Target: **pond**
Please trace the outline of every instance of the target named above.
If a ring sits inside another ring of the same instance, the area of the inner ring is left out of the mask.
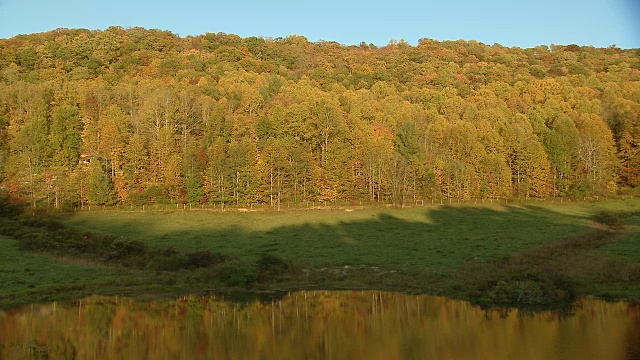
[[[432,296],[370,291],[306,291],[288,294],[276,300],[230,301],[218,296],[195,296],[169,301],[139,302],[121,298],[91,297],[76,301],[29,305],[18,309],[0,312],[0,359],[46,358],[51,359],[402,359],[640,359],[640,304],[629,302],[608,302],[585,298],[564,311],[535,312],[513,309],[482,309],[467,302]]]

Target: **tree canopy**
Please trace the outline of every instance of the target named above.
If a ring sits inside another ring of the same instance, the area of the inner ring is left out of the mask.
[[[278,204],[285,202],[352,200],[405,203],[420,199],[576,196],[607,193],[640,184],[640,50],[558,45],[521,49],[461,40],[440,42],[422,38],[416,47],[400,41],[379,48],[371,45],[347,46],[325,41],[312,43],[300,35],[281,38],[240,37],[222,33],[181,37],[166,31],[113,27],[106,30],[63,29],[0,40],[0,144],[3,187],[14,197],[34,205],[76,206],[85,204],[174,203]]]

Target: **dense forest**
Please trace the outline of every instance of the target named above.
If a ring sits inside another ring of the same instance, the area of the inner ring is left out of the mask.
[[[66,208],[90,205],[173,203],[207,203],[236,205],[294,203],[337,200],[410,204],[417,200],[586,196],[611,193],[640,186],[640,50],[552,45],[526,49],[466,41],[436,41],[422,38],[417,46],[396,40],[381,48],[371,45],[347,46],[328,41],[310,42],[303,36],[280,38],[241,37],[223,33],[181,37],[166,31],[113,27],[106,30],[63,29],[0,40],[0,160],[3,188],[12,198],[31,205]]]

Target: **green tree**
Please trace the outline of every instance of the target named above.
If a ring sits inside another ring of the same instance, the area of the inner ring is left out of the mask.
[[[50,129],[50,143],[53,156],[52,161],[54,165],[60,166],[68,170],[73,170],[78,164],[82,143],[81,135],[82,127],[81,119],[77,107],[69,105],[62,105],[55,113],[51,122]]]
[[[116,192],[109,177],[98,160],[94,158],[91,162],[88,169],[87,184],[87,194],[86,192],[87,199],[90,205],[111,205],[115,203],[116,199]]]

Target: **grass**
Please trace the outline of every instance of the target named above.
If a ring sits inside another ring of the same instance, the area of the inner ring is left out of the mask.
[[[64,292],[71,296],[82,293],[86,289],[90,287],[98,288],[112,281],[117,274],[106,267],[79,263],[73,263],[68,260],[54,259],[47,255],[30,253],[22,251],[18,248],[18,241],[0,235],[0,291],[0,302],[7,305],[18,304],[28,299],[35,301],[41,301],[56,300],[55,295]]]
[[[627,231],[627,233],[617,241],[607,245],[598,250],[600,253],[640,263],[640,212],[635,212],[633,215],[625,219]]]
[[[27,303],[72,299],[91,295],[130,296],[142,299],[170,298],[190,293],[224,286],[225,284],[212,277],[210,272],[205,269],[184,270],[172,272],[143,269],[133,269],[111,264],[109,265],[70,256],[62,257],[39,253],[26,252],[20,249],[20,241],[0,235],[0,305],[0,309],[12,307]]]
[[[434,268],[451,269],[470,261],[486,261],[526,250],[546,243],[565,239],[591,228],[590,217],[599,212],[640,208],[640,201],[628,201],[538,206],[446,206],[403,209],[321,210],[243,213],[239,212],[181,211],[163,212],[83,212],[61,218],[66,225],[82,230],[140,240],[149,245],[161,247],[173,246],[183,251],[208,250],[234,256],[254,258],[265,252],[293,261],[313,267],[355,265],[377,266],[419,274]]]
[[[0,285],[8,289],[0,295],[0,308],[16,303],[77,296],[82,294],[164,296],[235,287],[269,290],[287,290],[303,288],[363,288],[419,292],[475,299],[483,303],[541,303],[568,300],[577,295],[595,295],[612,298],[631,298],[640,294],[640,199],[631,200],[530,206],[476,205],[432,206],[403,209],[383,208],[241,212],[183,211],[151,212],[101,211],[82,212],[57,216],[69,231],[105,235],[94,244],[113,246],[109,241],[138,241],[145,246],[147,266],[130,268],[126,263],[109,263],[104,256],[90,256],[86,263],[69,260],[68,255],[87,259],[80,253],[64,253],[74,247],[58,249],[55,257],[18,250],[18,241],[4,237],[0,242]],[[606,212],[632,214],[625,219],[628,225],[622,230],[610,230],[593,220]],[[219,265],[186,269],[181,267],[193,256],[200,260],[203,254],[223,255],[231,259]],[[615,281],[606,280],[611,274]]]
[[[531,250],[484,263],[467,263],[457,273],[458,277],[457,282],[467,289],[471,298],[479,303],[492,304],[511,304],[546,305],[572,301],[578,295],[593,295],[611,298],[639,294],[640,286],[640,264],[597,254],[597,250],[606,245],[615,243],[621,234],[610,230],[602,229],[593,229],[566,240],[550,243]]]

